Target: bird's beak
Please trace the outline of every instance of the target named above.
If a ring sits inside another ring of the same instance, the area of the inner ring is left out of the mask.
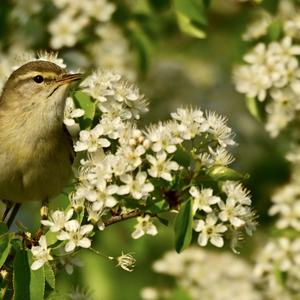
[[[79,73],[74,73],[76,74],[64,74],[58,79],[56,81],[59,85],[63,85],[71,82],[80,80],[81,79],[83,74]]]

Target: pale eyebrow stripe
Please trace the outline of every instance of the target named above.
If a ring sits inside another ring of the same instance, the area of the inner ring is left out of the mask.
[[[53,78],[58,76],[58,74],[54,72],[41,72],[35,71],[32,71],[28,72],[26,74],[20,75],[16,77],[17,81],[22,81],[28,79],[30,79],[38,75],[40,75],[47,78]]]

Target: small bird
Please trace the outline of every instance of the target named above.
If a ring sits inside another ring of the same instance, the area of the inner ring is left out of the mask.
[[[68,74],[64,69],[49,61],[37,60],[25,64],[13,72],[5,84],[0,99],[0,198],[15,203],[23,203],[29,201],[46,201],[61,192],[71,175],[71,170],[73,151],[71,139],[63,123],[64,110],[69,84],[81,79],[81,74]]]

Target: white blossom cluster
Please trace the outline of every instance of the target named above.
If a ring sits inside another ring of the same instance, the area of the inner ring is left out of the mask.
[[[80,34],[84,28],[94,20],[98,22],[105,22],[109,21],[116,8],[114,4],[109,2],[106,0],[95,0],[83,1],[77,0],[73,1],[67,0],[52,0],[53,4],[60,9],[60,12],[56,18],[51,21],[48,28],[51,35],[52,36],[50,42],[52,48],[59,49],[65,46],[70,47],[74,46],[80,37]]]
[[[226,196],[226,198],[213,195],[213,190],[210,188],[203,188],[200,190],[194,186],[190,188],[190,193],[193,197],[193,210],[195,217],[194,226],[194,230],[200,233],[198,237],[198,242],[200,246],[206,246],[209,240],[215,247],[221,247],[224,245],[223,234],[226,233],[235,234],[241,227],[245,227],[248,234],[251,235],[255,227],[254,216],[250,206],[251,204],[249,193],[240,183],[233,181],[225,181],[222,186],[222,191]],[[202,216],[201,211],[207,213],[205,221]],[[234,250],[236,241],[233,238],[232,245]]]
[[[67,253],[73,252],[76,247],[89,248],[91,245],[91,240],[87,236],[91,233],[93,229],[93,225],[90,224],[82,225],[80,223],[77,219],[71,219],[74,212],[72,208],[66,212],[58,210],[55,211],[50,215],[48,220],[42,220],[41,223],[45,226],[49,227],[50,232],[56,233],[57,240],[61,241],[65,241],[64,250]],[[39,246],[33,246],[31,250],[33,257],[34,261],[31,267],[34,270],[38,269],[44,265],[48,261],[54,259],[50,254],[51,248],[48,248],[46,237],[45,235],[42,235],[39,240]],[[70,270],[70,266],[68,269]]]
[[[299,57],[300,53],[299,34],[299,21],[300,11],[289,1],[282,1],[280,2],[278,15],[273,17],[267,12],[262,10],[254,21],[248,28],[242,37],[249,41],[256,41],[256,45],[243,57],[244,63],[234,68],[233,76],[237,91],[249,98],[253,98],[264,103],[264,107],[266,114],[266,122],[265,127],[271,136],[275,137],[292,121],[296,118],[300,108],[299,98],[300,90],[300,79]],[[274,26],[282,26],[282,37],[280,40],[269,42],[267,36]]]
[[[253,272],[258,285],[265,294],[266,299],[271,299],[278,300],[285,299],[283,300],[298,299],[300,296],[300,238],[295,238],[283,237],[269,240],[261,252],[256,255],[257,262]]]
[[[122,31],[122,30],[111,22],[106,22],[108,23],[101,24],[96,27],[95,30],[96,35],[99,40],[91,44],[87,49],[89,52],[94,65],[101,68],[113,70],[119,74],[126,74],[126,78],[132,80],[136,80],[136,72],[134,69],[134,63],[132,55],[130,55],[130,49],[129,43]]]
[[[251,210],[251,201],[249,193],[237,180],[223,180],[220,184],[220,189],[213,188],[209,183],[202,185],[197,178],[200,172],[212,182],[217,179],[206,174],[217,168],[221,168],[222,175],[234,158],[227,151],[228,146],[234,145],[232,130],[226,124],[226,119],[210,112],[205,113],[199,109],[181,108],[171,114],[171,120],[150,125],[143,130],[138,129],[136,122],[147,109],[147,102],[139,89],[123,80],[120,75],[107,71],[98,71],[89,76],[80,85],[82,91],[91,97],[91,104],[95,105],[95,119],[91,126],[80,131],[74,142],[74,149],[81,158],[75,175],[76,181],[74,190],[70,195],[71,209],[65,212],[53,211],[48,220],[41,222],[57,235],[57,240],[64,241],[65,252],[71,252],[77,247],[89,248],[91,244],[89,237],[95,225],[99,230],[105,230],[105,221],[114,216],[121,216],[139,211],[132,238],[137,239],[146,234],[154,236],[159,232],[154,222],[157,210],[163,212],[170,211],[179,212],[180,202],[192,197],[193,207],[194,230],[199,232],[198,244],[204,246],[209,242],[218,247],[223,247],[225,234],[235,248],[241,230],[245,229],[250,235],[255,227],[254,215]],[[83,112],[74,106],[70,99],[65,111],[65,123],[72,125]],[[163,190],[178,192],[178,204],[173,204]],[[189,166],[184,165],[176,156],[185,155]],[[159,205],[163,200],[164,204],[158,209]],[[185,188],[180,188],[187,183]],[[156,212],[152,211],[156,206]]]
[[[278,188],[275,192],[272,197],[272,205],[269,211],[269,215],[277,217],[276,227],[281,230],[284,229],[291,229],[300,232],[300,188],[299,190],[300,183],[299,179],[300,171],[300,148],[296,145],[292,145],[290,151],[286,154],[286,159],[292,164],[291,177],[288,183]]]
[[[65,0],[38,1],[36,0],[19,0],[12,3],[12,11],[8,21],[19,27],[8,37],[10,47],[1,55],[0,72],[0,80],[1,78],[1,67],[7,67],[6,58],[6,54],[15,60],[16,53],[21,53],[28,52],[33,43],[38,43],[39,39],[47,33],[41,35],[40,31],[33,32],[30,39],[24,37],[27,35],[21,31],[38,26],[34,20],[37,15],[42,14],[46,11],[50,20],[48,23],[40,23],[42,27],[48,28],[50,35],[47,47],[58,50],[64,48],[65,50],[64,55],[68,58],[69,62],[75,68],[98,68],[98,67],[111,69],[121,74],[126,74],[127,77],[133,80],[136,78],[136,71],[134,68],[133,56],[130,52],[128,39],[124,35],[120,27],[112,22],[112,16],[117,8],[116,4],[106,0],[73,1]],[[93,34],[92,38],[88,38],[91,33]]]
[[[228,253],[219,253],[204,251],[202,249],[191,247],[182,253],[178,254],[174,252],[168,252],[159,260],[153,264],[153,268],[156,272],[172,276],[176,281],[177,287],[185,291],[190,298],[196,300],[200,299],[221,300],[233,299],[238,300],[262,300],[260,293],[255,289],[254,282],[251,273],[251,266],[244,261]],[[148,287],[141,290],[141,296],[143,300],[171,299],[172,289],[164,287],[158,287],[152,288]]]
[[[252,21],[248,25],[242,37],[246,41],[255,41],[259,39],[263,38],[268,34],[268,30],[270,30],[270,25],[275,21],[279,21],[283,29],[284,35],[292,38],[298,40],[300,37],[299,33],[300,25],[299,19],[300,13],[299,7],[292,1],[288,0],[280,0],[278,6],[278,10],[276,15],[272,15],[267,11],[263,9],[258,10]]]
[[[290,152],[286,155],[286,159],[292,163],[293,165],[290,181],[278,189],[272,196],[272,205],[269,211],[269,215],[278,217],[275,226],[279,234],[267,242],[263,249],[255,255],[256,259],[256,264],[254,269],[254,273],[257,283],[261,288],[267,299],[298,299],[300,295],[300,239],[298,238],[300,230],[300,191],[299,187],[300,163],[300,149],[295,145]]]
[[[236,67],[234,71],[234,79],[237,91],[244,94],[249,98],[253,98],[266,103],[265,108],[267,114],[266,129],[272,137],[276,137],[282,129],[284,129],[295,117],[300,108],[300,102],[298,101],[300,93],[300,71],[298,57],[300,54],[300,45],[294,43],[291,37],[286,36],[281,41],[268,44],[261,42],[256,45],[253,49],[244,56],[244,60],[245,64]]]
[[[280,229],[291,228],[295,230],[300,231],[300,186],[299,188],[300,183],[299,178],[293,178],[289,183],[278,189],[278,190],[272,197],[272,205],[268,213],[273,216],[275,215],[279,217],[275,225]]]

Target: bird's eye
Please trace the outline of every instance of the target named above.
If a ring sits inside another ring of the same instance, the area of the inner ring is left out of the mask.
[[[32,79],[37,83],[42,83],[44,80],[43,76],[39,75],[36,76]]]

